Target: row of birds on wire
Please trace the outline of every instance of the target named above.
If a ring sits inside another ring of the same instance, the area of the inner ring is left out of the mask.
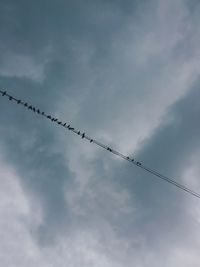
[[[110,147],[100,142],[93,138],[89,137],[86,133],[76,129],[69,124],[65,122],[60,121],[59,119],[47,114],[39,109],[28,103],[14,97],[9,94],[4,90],[0,90],[0,94],[3,96],[7,97],[11,102],[12,100],[18,104],[23,106],[29,110],[48,119],[52,122],[56,123],[60,126],[61,126],[70,131],[71,131],[79,136],[83,139],[87,140],[91,143],[93,143],[102,148],[113,154],[114,154],[128,161],[150,173],[159,178],[169,183],[186,192],[198,198],[200,198],[200,194],[199,194],[183,185],[168,177],[163,175],[156,171],[147,167],[139,161],[137,161],[133,158],[126,156]]]
[[[86,132],[82,132],[78,130],[77,130],[69,124],[68,124],[65,122],[63,122],[56,118],[52,116],[47,114],[39,109],[34,107],[34,106],[27,103],[8,94],[7,93],[6,91],[1,91],[0,89],[0,94],[1,92],[2,96],[7,96],[10,101],[14,100],[17,104],[23,105],[25,107],[29,110],[33,112],[43,116],[55,123],[56,123],[61,126],[62,126],[71,131],[72,131],[78,135],[83,139],[86,138],[91,143],[95,142],[93,143],[97,144],[103,148],[110,152],[117,152],[111,148],[102,144],[94,139],[91,138],[84,133]],[[132,157],[132,160],[129,156],[125,156],[118,152],[117,155],[122,155],[124,159],[130,160],[131,162],[135,162],[135,161]],[[136,164],[139,166],[141,166],[141,162],[137,161]]]

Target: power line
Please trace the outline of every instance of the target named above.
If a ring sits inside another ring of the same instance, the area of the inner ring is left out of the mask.
[[[128,156],[126,156],[110,147],[104,144],[89,136],[84,132],[78,130],[73,127],[69,124],[65,122],[64,123],[57,118],[54,117],[44,112],[28,103],[14,97],[10,95],[5,91],[0,90],[1,95],[7,97],[11,102],[12,100],[15,102],[19,105],[21,105],[31,111],[48,119],[52,122],[56,123],[61,126],[70,131],[78,135],[83,139],[85,139],[94,144],[106,150],[111,153],[120,157],[123,159],[128,161],[140,168],[165,181],[188,193],[198,198],[200,198],[200,194],[179,183],[172,179],[168,177],[161,174],[155,170],[151,169],[147,167],[142,163]]]

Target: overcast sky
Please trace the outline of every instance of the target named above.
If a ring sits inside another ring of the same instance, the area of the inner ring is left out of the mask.
[[[12,95],[24,100],[83,131],[100,141],[136,159],[200,193],[200,78],[200,4],[198,0],[58,0],[28,1],[24,0],[0,0],[0,87],[5,89]],[[200,259],[200,201],[192,196],[128,163],[38,116],[38,117],[0,96],[0,266],[13,267],[158,267],[199,267]]]

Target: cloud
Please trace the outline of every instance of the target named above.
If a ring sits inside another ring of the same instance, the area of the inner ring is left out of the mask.
[[[48,1],[27,3],[27,1],[0,3],[1,61],[0,73],[1,87],[7,88],[10,93],[56,116],[121,151],[135,157],[150,166],[199,192],[199,129],[198,124],[199,112],[199,4],[195,1],[113,1],[88,1],[88,3],[58,0],[55,4]],[[1,225],[3,240],[0,244],[0,264],[8,266],[66,266],[93,266],[97,267],[134,266],[195,267],[199,262],[199,202],[182,192],[127,163],[118,159],[52,124],[1,98],[0,103],[0,128],[1,138],[0,145],[2,157],[0,166],[1,188]]]
[[[34,266],[34,262],[37,262],[38,250],[37,246],[33,240],[28,228],[31,227],[35,228],[42,220],[42,213],[39,205],[37,206],[35,201],[34,208],[35,206],[34,213],[32,209],[31,211],[30,203],[19,182],[19,178],[15,172],[11,167],[1,160],[0,169],[1,169],[0,178],[1,182],[0,197],[0,231],[1,239],[0,246],[1,250],[0,257],[1,264],[8,266],[13,266],[13,264],[22,266],[26,266],[27,262],[31,262],[30,266]]]
[[[31,57],[23,55],[17,55],[9,53],[9,55],[6,55],[1,66],[0,69],[0,75],[6,77],[25,77],[33,80],[38,82],[42,82],[44,74],[43,73],[43,68],[44,66],[40,64],[36,64]]]

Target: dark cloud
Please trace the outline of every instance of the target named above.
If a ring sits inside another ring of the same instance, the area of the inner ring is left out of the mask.
[[[169,108],[168,112],[163,118],[163,122],[155,131],[144,143],[141,148],[135,156],[139,159],[146,165],[175,180],[180,183],[184,184],[183,175],[185,171],[192,163],[191,158],[199,150],[200,146],[199,138],[200,130],[198,126],[198,120],[200,113],[198,102],[200,92],[199,89],[199,82],[183,99],[182,99]],[[186,239],[190,237],[184,232],[189,219],[185,208],[187,201],[193,197],[164,182],[142,170],[138,170],[135,166],[125,166],[119,169],[115,166],[116,170],[116,175],[113,180],[122,181],[122,186],[126,185],[135,197],[135,200],[141,208],[141,217],[139,223],[134,225],[135,229],[139,226],[140,231],[144,232],[149,243],[152,246],[161,242],[161,238],[165,238],[165,242],[176,242],[177,236],[181,237],[184,233]],[[128,233],[133,232],[130,225]],[[192,184],[186,184],[190,189]],[[198,188],[192,188],[194,191]],[[162,235],[158,235],[161,231]]]
[[[7,88],[10,93],[63,120],[72,120],[74,125],[105,142],[109,143],[117,149],[126,145],[138,160],[181,183],[183,176],[195,153],[199,151],[199,139],[200,129],[198,125],[199,112],[199,82],[194,83],[198,76],[198,34],[199,21],[195,2],[164,1],[62,1],[2,1],[0,3],[0,47],[2,52],[0,56],[0,76],[1,88]],[[146,266],[141,261],[142,253],[159,251],[159,255],[170,252],[170,247],[180,247],[180,243],[193,240],[186,229],[195,225],[186,208],[190,202],[190,196],[170,185],[126,162],[118,161],[105,151],[95,150],[92,145],[67,133],[62,129],[10,102],[4,98],[0,98],[0,128],[1,138],[0,145],[4,160],[16,170],[20,183],[34,213],[34,202],[38,203],[42,210],[42,222],[38,224],[28,224],[28,231],[38,241],[37,245],[46,256],[43,249],[59,247],[61,240],[65,240],[68,247],[80,239],[89,252],[94,250],[85,246],[91,237],[97,240],[96,249],[112,261],[119,261],[116,266],[133,266],[132,255],[140,255],[138,266]],[[106,264],[94,266],[112,266],[109,262]],[[73,266],[81,266],[78,260]]]

